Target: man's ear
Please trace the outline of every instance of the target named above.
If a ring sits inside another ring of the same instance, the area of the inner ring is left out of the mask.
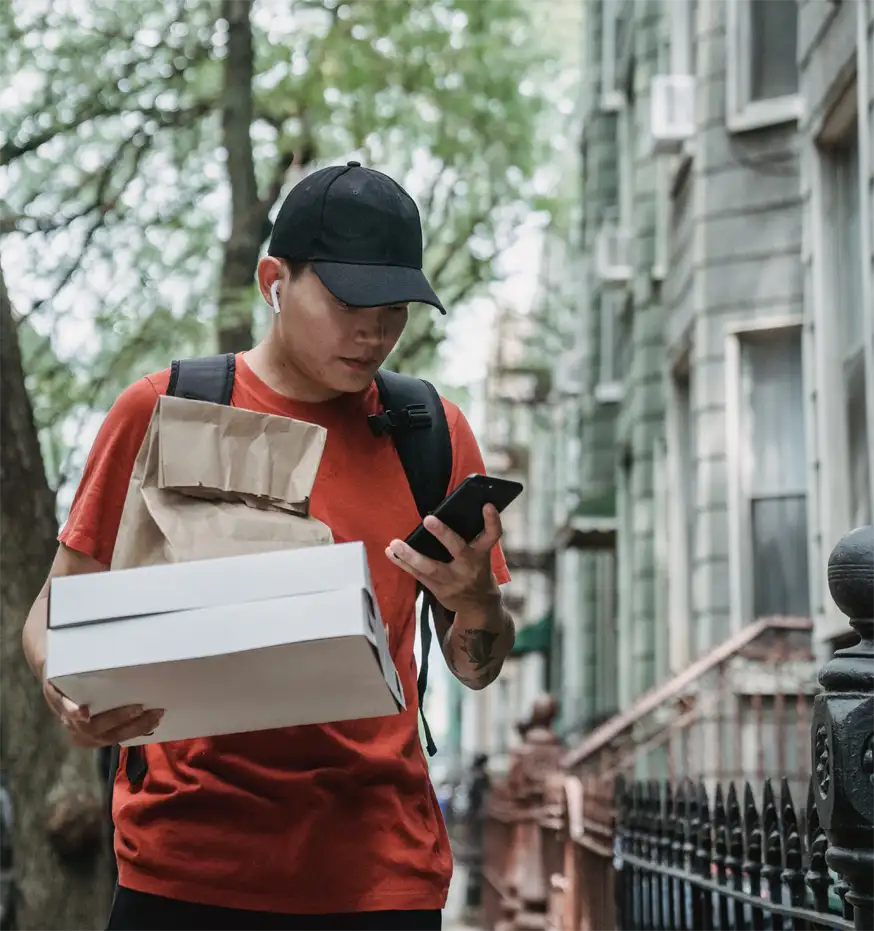
[[[265,256],[260,259],[257,268],[257,279],[260,292],[267,303],[273,306],[272,288],[275,282],[280,282],[280,288],[285,276],[285,266],[281,259],[271,256]]]

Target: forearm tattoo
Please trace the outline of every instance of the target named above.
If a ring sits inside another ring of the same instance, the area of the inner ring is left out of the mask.
[[[494,658],[493,652],[495,643],[500,634],[487,630],[479,629],[469,629],[462,632],[460,639],[460,645],[461,649],[474,669],[478,672],[486,668]]]

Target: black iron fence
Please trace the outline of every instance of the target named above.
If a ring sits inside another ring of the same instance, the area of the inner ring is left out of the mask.
[[[683,930],[716,929],[780,931],[803,929],[853,929],[852,907],[845,902],[846,888],[828,868],[825,857],[828,842],[817,815],[812,780],[806,808],[800,820],[786,779],[777,794],[766,780],[760,809],[750,784],[745,782],[742,801],[731,782],[726,792],[717,784],[712,803],[706,785],[641,783],[617,786],[617,829],[616,833],[617,907],[620,929]]]

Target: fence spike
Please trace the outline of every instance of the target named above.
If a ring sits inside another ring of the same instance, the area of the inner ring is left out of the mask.
[[[651,844],[650,850],[651,858],[657,862],[661,861],[662,809],[660,785],[657,780],[651,780],[649,784],[650,823],[649,830]]]
[[[779,816],[773,791],[771,780],[767,779],[764,786],[763,799],[763,820],[765,843],[765,861],[771,867],[779,867],[782,862],[782,849]]]
[[[641,851],[642,827],[642,815],[641,786],[639,782],[634,782],[632,789],[632,815],[630,820],[632,851],[635,855],[639,855]]]
[[[697,837],[700,825],[699,818],[697,788],[691,780],[687,780],[685,787],[686,803],[686,816],[683,823],[683,848],[684,862],[688,868],[694,867],[694,859],[697,841]]]
[[[802,906],[805,898],[804,889],[803,854],[797,819],[788,779],[784,776],[781,781],[780,799],[782,842],[785,860],[785,868],[781,875],[790,893],[790,904],[795,907]]]
[[[673,801],[672,836],[671,850],[672,864],[682,869],[683,863],[683,841],[684,833],[683,826],[685,818],[685,796],[684,785],[681,783],[677,786]]]
[[[743,831],[739,804],[735,787],[733,781],[729,785],[727,800],[727,810],[726,833],[728,853],[727,865],[731,872],[733,883],[736,888],[741,888],[742,881],[741,872],[741,866],[743,859]]]
[[[670,864],[672,818],[672,810],[671,791],[670,782],[664,783],[664,793],[660,792],[660,818],[662,827],[659,847],[660,851],[660,862],[667,865]]]
[[[762,849],[762,836],[760,816],[756,806],[754,794],[750,782],[746,781],[744,792],[744,813],[743,820],[745,840],[746,858],[744,865],[744,871],[758,873],[761,867]]]
[[[645,782],[640,782],[637,786],[637,851],[640,856],[645,857],[649,855],[649,790]]]
[[[710,868],[712,848],[712,824],[708,797],[705,783],[703,779],[698,784],[698,812],[699,816],[696,855],[699,875],[710,877]]]
[[[832,883],[825,857],[828,841],[825,833],[820,824],[814,793],[813,776],[811,775],[808,785],[808,794],[806,812],[806,818],[808,857],[808,869],[805,875],[805,881],[813,893],[817,911],[828,912],[828,890]]]
[[[770,777],[764,783],[762,817],[764,832],[764,865],[761,872],[767,883],[769,898],[777,904],[782,904],[783,900],[781,877],[782,855],[782,844],[779,813],[777,808]],[[784,925],[783,917],[778,914],[771,914],[773,931],[783,931]]]
[[[714,832],[714,862],[716,866],[718,879],[724,882],[726,873],[725,868],[728,850],[726,814],[721,783],[716,785],[713,822]]]

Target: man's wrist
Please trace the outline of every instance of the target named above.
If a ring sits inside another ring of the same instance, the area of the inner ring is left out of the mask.
[[[483,619],[479,626],[493,626],[495,621],[501,618],[504,612],[501,591],[496,579],[492,576],[489,585],[482,591],[469,598],[462,601],[456,606],[455,615],[464,617],[466,623],[472,622],[477,618]]]

